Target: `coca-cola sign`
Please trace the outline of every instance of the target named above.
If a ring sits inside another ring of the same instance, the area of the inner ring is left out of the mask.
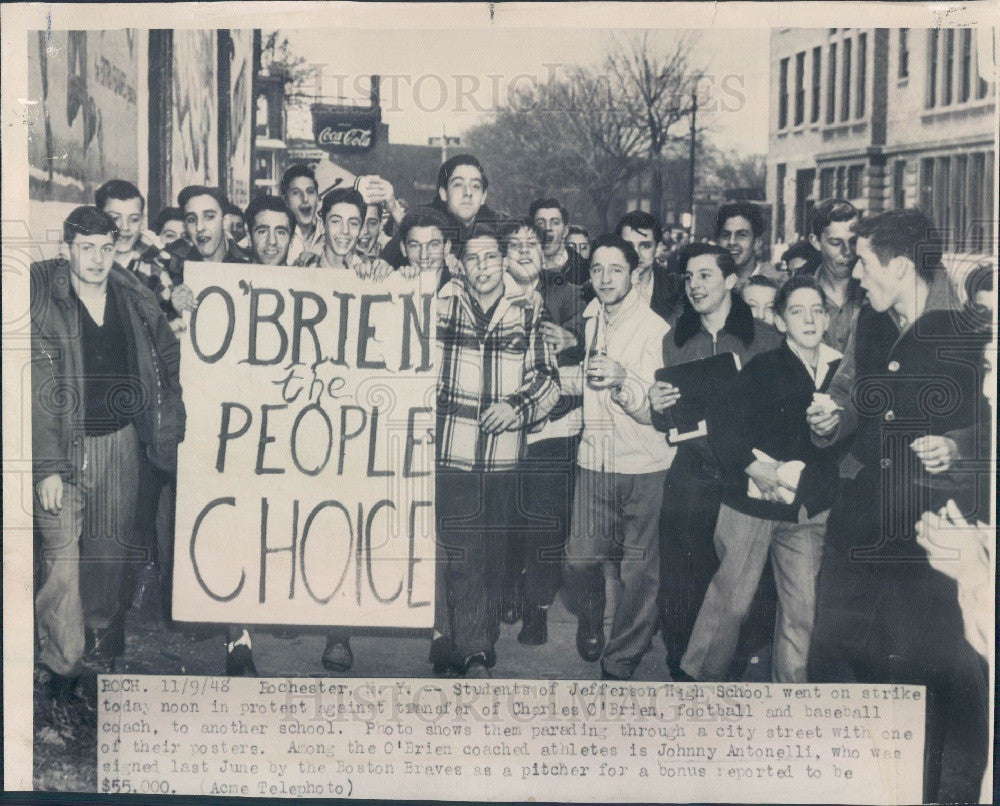
[[[377,111],[355,110],[322,109],[313,106],[313,131],[317,145],[328,151],[362,151],[369,150],[375,145],[378,128],[379,118]]]

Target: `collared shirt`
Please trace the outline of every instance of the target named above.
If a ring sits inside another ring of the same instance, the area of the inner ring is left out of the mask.
[[[865,298],[865,294],[858,281],[852,278],[847,285],[843,304],[838,305],[832,298],[820,273],[823,268],[819,268],[814,276],[818,283],[823,287],[827,297],[826,308],[829,319],[829,323],[823,341],[830,346],[841,352],[845,352],[849,338]]]
[[[435,443],[438,463],[443,466],[476,472],[514,469],[521,456],[525,429],[545,418],[559,400],[558,375],[554,357],[537,330],[543,314],[543,303],[536,291],[526,294],[510,281],[505,284],[505,292],[493,310],[484,333],[478,333],[473,304],[463,281],[459,278],[447,282],[438,293],[436,342],[438,351],[437,426]],[[497,434],[488,434],[480,428],[479,418],[496,402],[507,402],[518,415],[510,429]]]
[[[822,342],[818,346],[817,364],[814,368],[805,356],[801,348],[790,339],[786,338],[787,345],[791,352],[799,358],[802,362],[813,381],[817,390],[822,388],[831,364],[842,358],[842,353]]]
[[[286,260],[287,265],[293,265],[298,258],[305,252],[321,252],[323,247],[324,233],[324,225],[317,219],[313,234],[309,239],[305,238],[300,227],[297,223],[290,241],[288,254]]]

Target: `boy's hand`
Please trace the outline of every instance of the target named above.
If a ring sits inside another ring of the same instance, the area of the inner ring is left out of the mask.
[[[498,401],[490,406],[480,417],[480,428],[488,434],[496,434],[508,429],[516,423],[517,413],[511,405],[504,401]]]
[[[954,440],[944,436],[928,435],[919,438],[913,441],[910,447],[920,460],[927,472],[933,475],[947,472],[959,455],[958,447]]]
[[[649,388],[648,397],[651,407],[656,413],[661,413],[675,404],[680,398],[680,390],[668,383],[661,381],[657,381]]]

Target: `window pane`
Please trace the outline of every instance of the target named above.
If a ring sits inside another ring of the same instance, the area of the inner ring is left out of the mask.
[[[852,47],[852,40],[845,40],[843,43],[843,74],[842,103],[840,120],[845,121],[850,117],[851,99]]]
[[[959,85],[958,102],[965,102],[969,100],[971,89],[972,45],[972,30],[967,28],[961,31],[960,44]]]
[[[821,91],[821,69],[822,51],[820,47],[814,47],[813,52],[812,75],[812,97],[811,120],[812,124],[818,122],[820,115]]]
[[[826,120],[828,124],[834,122],[836,111],[836,100],[837,72],[838,68],[837,63],[837,47],[836,43],[831,43],[829,48],[828,65],[827,109]]]
[[[901,28],[899,31],[899,51],[898,74],[898,78],[902,79],[908,77],[909,71],[909,61],[908,28]]]
[[[944,67],[942,81],[943,83],[941,97],[942,97],[942,105],[951,105],[953,98],[954,62],[955,52],[955,29],[946,29],[944,39]]]
[[[789,59],[785,58],[780,61],[779,68],[779,96],[778,127],[783,128],[787,127],[788,109],[788,73]]]
[[[860,34],[858,39],[857,70],[858,75],[857,82],[857,99],[855,116],[858,118],[864,118],[866,111],[866,71],[867,67],[866,63],[867,53],[867,34]]]
[[[928,67],[927,90],[927,107],[931,108],[937,105],[937,101],[938,64],[939,32],[937,29],[931,29],[928,33]]]

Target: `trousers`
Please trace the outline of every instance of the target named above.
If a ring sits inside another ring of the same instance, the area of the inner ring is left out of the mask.
[[[34,518],[39,547],[38,580],[35,598],[36,631],[38,642],[38,662],[58,674],[68,675],[75,671],[84,651],[84,627],[103,629],[122,616],[127,604],[127,583],[147,554],[135,527],[139,484],[140,447],[133,426],[129,425],[111,434],[84,438],[84,458],[78,478],[64,484],[61,510],[54,514],[42,510],[36,499]]]
[[[808,651],[814,616],[816,580],[819,569],[828,511],[810,518],[802,507],[796,522],[766,520],[747,515],[723,504],[720,510],[714,541],[720,564],[709,585],[681,663],[683,671],[698,680],[714,681],[725,680],[738,642],[740,629],[749,611],[769,554],[779,597],[774,633],[772,678],[778,682],[805,683]]]
[[[566,570],[571,606],[581,620],[602,622],[605,614],[606,596],[604,568],[608,560],[617,568],[617,602],[612,618],[612,626],[601,661],[603,671],[619,678],[630,678],[639,663],[656,629],[657,618],[656,601],[659,574],[658,527],[665,471],[640,474],[608,473],[579,468],[575,493],[570,536],[566,549]]]

